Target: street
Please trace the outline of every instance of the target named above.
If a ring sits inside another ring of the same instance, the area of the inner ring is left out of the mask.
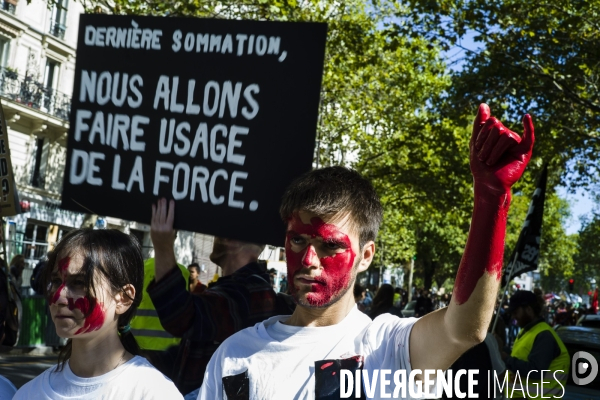
[[[57,355],[16,355],[0,354],[0,374],[8,379],[18,388],[19,388],[51,366],[56,364],[57,360]]]

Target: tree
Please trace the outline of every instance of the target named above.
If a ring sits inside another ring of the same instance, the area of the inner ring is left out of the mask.
[[[459,134],[448,120],[441,121],[428,105],[438,100],[450,83],[437,48],[421,37],[398,35],[390,21],[392,16],[409,11],[392,1],[375,1],[370,4],[359,0],[324,2],[315,0],[235,2],[229,1],[151,1],[127,0],[103,1],[84,1],[86,7],[95,9],[99,6],[118,14],[166,15],[241,18],[298,21],[323,21],[329,23],[315,163],[319,166],[342,164],[354,166],[373,181],[381,196],[386,215],[379,242],[384,249],[383,265],[401,264],[416,253],[415,233],[423,220],[430,220],[434,210],[441,219],[450,208],[441,208],[445,198],[453,199],[469,193],[461,180],[468,171],[466,160],[468,138],[461,129]],[[441,248],[446,243],[440,241],[435,248]],[[448,168],[463,170],[449,173]]]
[[[591,290],[591,280],[595,279],[596,283],[600,281],[600,248],[598,245],[598,238],[600,234],[600,215],[596,212],[584,222],[577,238],[577,247],[578,251],[574,258],[576,268],[573,268],[572,272],[569,277],[574,279],[575,283],[575,288],[578,293],[586,292]]]
[[[403,19],[397,30],[427,37],[445,49],[459,45],[466,36],[471,36],[482,45],[481,51],[466,51],[463,68],[453,74],[453,83],[444,112],[457,118],[482,101],[487,101],[491,106],[503,109],[503,118],[510,117],[515,118],[527,111],[533,115],[538,139],[533,156],[543,159],[554,169],[563,170],[561,183],[566,183],[568,175],[571,187],[590,185],[598,180],[598,157],[600,146],[600,26],[597,19],[600,14],[600,0],[558,2],[547,0],[528,2],[513,0],[486,1],[482,0],[441,1],[407,0],[415,10],[410,19]]]
[[[455,275],[468,233],[472,204],[472,180],[468,163],[468,144],[470,137],[470,125],[479,99],[470,93],[486,89],[479,81],[471,88],[466,102],[461,100],[459,91],[453,85],[439,51],[447,42],[438,37],[430,40],[428,31],[404,29],[414,26],[415,13],[410,6],[389,0],[372,1],[348,0],[335,2],[282,0],[278,1],[199,1],[83,0],[87,9],[98,11],[106,10],[118,14],[215,17],[297,21],[319,21],[329,23],[318,130],[318,139],[315,162],[318,166],[342,164],[351,165],[372,180],[381,197],[385,215],[377,244],[383,250],[375,265],[402,265],[416,255],[417,276],[428,287]],[[517,187],[517,191],[528,192],[532,179],[526,180]],[[513,122],[517,121],[510,108],[498,106],[492,110],[506,109]],[[428,14],[424,14],[420,27],[426,26]],[[462,87],[457,74],[453,83]],[[509,97],[508,105],[518,101]],[[453,109],[453,101],[460,106]],[[526,207],[519,218],[524,218]]]
[[[539,268],[542,288],[547,292],[558,292],[563,289],[565,278],[571,274],[575,267],[574,258],[577,252],[576,235],[567,235],[565,228],[566,221],[570,216],[569,205],[567,201],[561,198],[554,191],[547,191],[545,202],[539,260]],[[531,192],[527,191],[527,195],[520,193],[514,195],[507,225],[507,234],[505,250],[505,266],[512,262],[509,258],[515,246],[531,200]]]

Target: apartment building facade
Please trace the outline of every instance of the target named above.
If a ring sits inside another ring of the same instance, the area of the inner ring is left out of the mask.
[[[153,255],[148,225],[109,217],[77,213],[60,209],[62,186],[66,156],[66,144],[69,127],[70,104],[73,88],[79,17],[84,11],[81,1],[61,0],[51,8],[44,0],[32,0],[30,4],[23,0],[0,0],[0,98],[6,118],[13,170],[23,213],[6,219],[6,231],[8,259],[17,254],[24,254],[27,264],[23,285],[28,285],[29,277],[34,266],[61,237],[66,231],[84,226],[96,226],[100,228],[115,228],[135,235],[142,243],[146,258]],[[176,246],[179,262],[186,265],[195,261],[203,266],[202,281],[210,281],[217,271],[217,266],[208,259],[212,246],[213,237],[189,232],[179,232]]]

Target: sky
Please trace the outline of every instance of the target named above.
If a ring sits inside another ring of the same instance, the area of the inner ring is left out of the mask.
[[[594,206],[594,201],[587,196],[584,190],[578,190],[575,195],[566,194],[566,188],[559,187],[557,191],[561,197],[566,198],[570,203],[572,215],[566,226],[566,230],[567,234],[577,233],[581,225],[580,217],[590,213]]]
[[[569,202],[571,209],[571,217],[565,226],[567,234],[577,233],[581,226],[581,217],[590,213],[594,207],[594,201],[587,195],[585,190],[577,190],[575,194],[568,194],[566,188],[558,186],[557,191],[560,197],[564,198]],[[450,69],[457,71],[461,70],[463,66],[462,58],[464,58],[466,51],[457,46],[445,52],[442,52],[442,56],[446,59]],[[476,33],[469,31],[459,44],[466,49],[477,51],[483,48],[481,44],[472,40]]]

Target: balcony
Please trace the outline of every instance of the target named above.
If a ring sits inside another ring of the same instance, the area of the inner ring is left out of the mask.
[[[14,15],[16,10],[16,5],[14,0],[13,1],[1,0],[0,3],[0,10],[7,12]]]
[[[30,76],[23,76],[12,70],[0,66],[0,96],[48,114],[67,121],[69,120],[71,100],[70,96],[64,94],[51,88],[44,87],[42,83],[35,80]]]
[[[54,36],[62,40],[64,40],[65,33],[66,29],[66,26],[54,20],[52,20],[50,26],[50,28],[49,33]]]

